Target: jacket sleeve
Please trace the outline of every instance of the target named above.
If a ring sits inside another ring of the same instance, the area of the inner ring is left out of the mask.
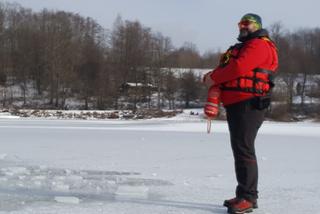
[[[211,75],[211,77],[215,83],[215,84],[219,84],[233,80],[245,75],[247,71],[248,72],[258,67],[265,61],[268,55],[267,45],[264,41],[259,39],[256,39],[249,42],[241,49],[237,58],[231,58],[229,64],[224,67],[217,67]]]

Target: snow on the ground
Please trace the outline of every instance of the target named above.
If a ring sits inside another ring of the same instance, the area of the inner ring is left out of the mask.
[[[16,119],[20,117],[16,116],[15,116],[8,112],[0,112],[0,119]]]
[[[174,118],[133,121],[109,120],[103,121],[20,119],[0,119],[0,213],[26,214],[33,213],[75,213],[80,214],[89,213],[128,214],[146,213],[159,214],[193,214],[226,213],[226,209],[221,205],[224,199],[233,197],[235,184],[233,162],[226,121],[213,121],[211,134],[206,134],[206,121],[193,116],[187,117],[188,112]],[[296,214],[307,213],[319,213],[320,177],[320,124],[308,122],[294,123],[283,123],[265,122],[257,138],[256,147],[258,156],[260,177],[259,186],[260,193],[259,208],[254,213],[267,214],[292,213]]]

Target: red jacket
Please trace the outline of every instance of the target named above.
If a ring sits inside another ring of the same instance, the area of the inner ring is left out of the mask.
[[[215,69],[211,75],[215,85],[225,85],[230,86],[239,84],[240,79],[248,87],[252,87],[253,83],[247,80],[248,77],[252,77],[254,73],[254,69],[258,68],[267,70],[275,72],[278,66],[278,61],[277,50],[273,42],[267,39],[261,38],[254,38],[244,42],[244,43],[240,50],[234,48],[231,53],[232,56],[226,66],[220,66]],[[242,101],[252,98],[255,96],[262,96],[262,95],[241,91],[225,90],[224,91],[222,87],[221,96],[221,100],[224,106],[225,106]],[[262,77],[262,80],[264,77],[267,82],[268,75]]]

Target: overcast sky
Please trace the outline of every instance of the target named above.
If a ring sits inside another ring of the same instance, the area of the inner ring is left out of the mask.
[[[16,2],[25,7],[32,8],[35,12],[44,8],[69,11],[94,18],[100,24],[106,28],[111,29],[114,21],[119,13],[124,20],[138,20],[144,25],[152,28],[153,31],[159,31],[164,35],[170,37],[176,47],[180,46],[186,41],[190,41],[196,44],[198,48],[203,54],[206,50],[217,49],[224,49],[236,42],[236,38],[238,33],[237,24],[242,15],[249,12],[258,13],[262,18],[264,27],[268,27],[273,23],[280,21],[289,30],[294,30],[307,27],[320,27],[320,0],[241,0],[243,1],[233,0],[226,1],[220,0],[6,0],[6,2]]]

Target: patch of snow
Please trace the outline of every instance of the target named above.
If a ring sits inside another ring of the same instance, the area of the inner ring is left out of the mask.
[[[15,116],[10,113],[6,112],[0,112],[0,119],[10,119],[13,118],[11,119],[21,118],[19,116]]]
[[[64,196],[57,196],[53,198],[55,199],[54,200],[59,203],[75,204],[79,204],[80,203],[80,199],[76,197],[74,197],[68,196],[70,197]]]

